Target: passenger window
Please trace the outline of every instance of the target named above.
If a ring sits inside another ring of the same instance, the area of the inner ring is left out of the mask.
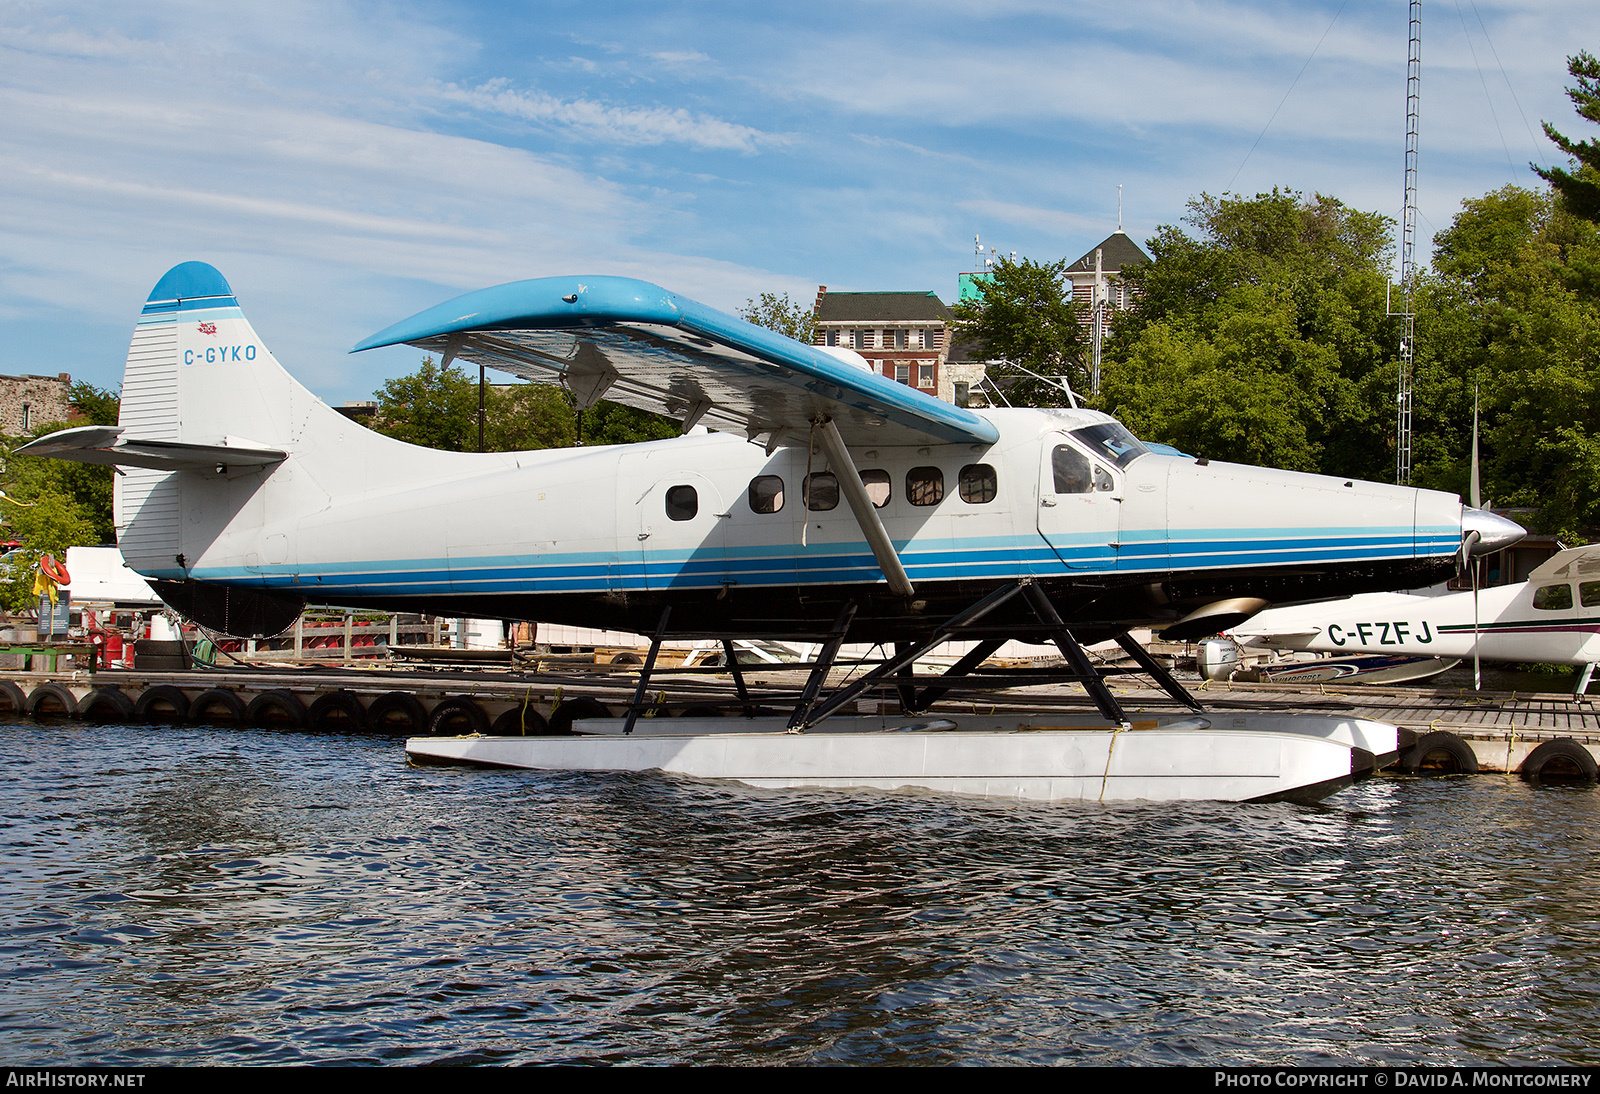
[[[830,472],[809,474],[805,479],[804,490],[807,509],[814,511],[828,511],[836,508],[839,498],[838,484],[835,475]]]
[[[985,504],[994,500],[997,490],[997,476],[992,466],[984,464],[971,464],[962,468],[959,477],[959,494],[962,501],[974,504]]]
[[[779,476],[766,475],[757,477],[751,480],[748,490],[749,505],[753,512],[760,514],[770,514],[780,512],[784,505],[784,480]]]
[[[674,521],[686,521],[694,518],[698,511],[698,500],[695,488],[688,485],[677,485],[668,489],[665,496],[665,507],[668,518]]]
[[[936,466],[913,467],[906,475],[906,496],[912,506],[931,506],[937,504],[943,500],[945,488],[942,471]]]
[[[1581,607],[1587,607],[1600,606],[1600,582],[1584,582],[1579,585]]]
[[[890,476],[886,471],[873,469],[859,472],[866,493],[874,507],[880,509],[886,506],[891,499],[892,485]]]
[[[1074,494],[1090,492],[1093,486],[1091,466],[1087,457],[1070,446],[1058,445],[1052,455],[1052,465],[1055,494]]]
[[[1533,608],[1541,610],[1562,610],[1571,609],[1573,605],[1571,585],[1565,584],[1543,586],[1536,591],[1533,602]]]

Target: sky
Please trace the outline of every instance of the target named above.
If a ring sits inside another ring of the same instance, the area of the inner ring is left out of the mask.
[[[636,276],[727,311],[766,291],[810,304],[820,283],[836,290],[931,290],[952,301],[959,272],[975,268],[974,244],[1043,261],[1082,256],[1117,227],[1119,186],[1124,229],[1142,244],[1161,224],[1178,224],[1196,195],[1291,189],[1399,218],[1402,201],[1408,8],[1405,0],[1117,0],[962,0],[730,3],[524,3],[334,0],[120,2],[0,0],[0,374],[59,374],[115,388],[138,310],[165,269],[195,258],[220,268],[267,346],[306,386],[330,403],[367,399],[386,379],[414,371],[421,354],[406,347],[348,354],[368,334],[455,295],[502,282],[564,273]],[[1422,243],[1449,224],[1463,201],[1509,184],[1540,185],[1527,165],[1562,162],[1539,128],[1548,119],[1569,136],[1594,136],[1566,99],[1568,54],[1600,50],[1600,5],[1590,0],[1428,0],[1423,13],[1418,226]]]

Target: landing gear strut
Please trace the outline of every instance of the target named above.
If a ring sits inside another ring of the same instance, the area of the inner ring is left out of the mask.
[[[1039,681],[1082,683],[1104,718],[1116,724],[1129,725],[1128,717],[1105,682],[1108,676],[1135,673],[1146,673],[1174,700],[1196,712],[1204,710],[1178,680],[1125,632],[1115,638],[1137,668],[1096,667],[1043,590],[1032,578],[1023,578],[998,589],[936,628],[925,641],[895,643],[893,654],[863,676],[824,695],[825,684],[857,611],[856,602],[848,601],[838,613],[793,710],[787,727],[790,732],[805,732],[870,690],[892,684],[906,712],[925,710],[959,684],[987,683],[1001,687],[1013,685],[1020,671]],[[982,663],[1011,638],[1051,641],[1067,661],[1068,670],[1040,674],[1033,670],[979,670]],[[943,643],[965,638],[978,640],[976,646],[931,683],[918,691],[912,671],[916,661]],[[623,731],[631,734],[648,692],[649,681],[670,616],[670,607],[662,612]],[[1027,603],[1036,621],[992,626],[981,621],[1020,595]],[[733,673],[738,696],[747,716],[754,710],[731,641],[723,640],[728,666]]]

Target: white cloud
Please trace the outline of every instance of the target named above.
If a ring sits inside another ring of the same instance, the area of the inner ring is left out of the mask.
[[[550,126],[572,129],[582,138],[632,145],[653,145],[675,142],[706,150],[728,150],[754,154],[768,136],[753,128],[694,113],[682,108],[613,106],[585,99],[563,100],[541,92],[514,90],[502,78],[470,89],[445,84],[438,92],[440,98],[471,107]]]

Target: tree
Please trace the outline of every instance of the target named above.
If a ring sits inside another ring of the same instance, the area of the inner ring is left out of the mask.
[[[795,340],[810,345],[814,339],[814,315],[812,311],[791,300],[787,294],[780,296],[770,293],[761,293],[759,298],[748,299],[738,312],[740,317],[751,323],[777,332]]]
[[[548,384],[525,383],[491,390],[486,401],[486,448],[490,451],[520,451],[571,446],[576,443],[576,417],[570,400],[562,389]]]
[[[667,417],[617,403],[602,400],[583,414],[583,443],[587,446],[625,444],[669,438],[681,435],[680,424]]]
[[[1068,260],[1044,264],[1025,258],[1018,262],[1003,260],[988,279],[977,282],[978,298],[958,303],[953,310],[956,337],[971,344],[974,359],[993,363],[990,373],[1012,401],[1036,405],[1065,405],[1066,397],[1060,389],[1017,370],[1006,370],[1005,364],[1019,365],[1034,373],[1064,380],[1075,390],[1085,389],[1086,371],[1081,357],[1085,339],[1079,306],[1071,301],[1062,281]]]
[[[387,381],[376,394],[378,405],[373,428],[391,437],[424,447],[452,451],[475,451],[477,447],[477,386],[454,362],[441,366],[430,356],[425,358],[417,372]]]
[[[476,451],[478,447],[478,383],[453,363],[443,367],[427,356],[416,373],[386,381],[375,394],[378,404],[374,429],[389,436],[426,447],[450,451]],[[578,416],[567,393],[556,385],[529,383],[489,388],[484,399],[484,447],[489,451],[516,451],[572,446],[577,440]],[[582,442],[587,445],[624,443],[678,435],[678,424],[665,417],[604,401],[582,413]]]
[[[1533,168],[1535,172],[1548,182],[1561,197],[1568,210],[1578,216],[1591,221],[1600,220],[1600,140],[1571,141],[1547,122],[1543,122],[1545,134],[1572,160],[1573,170]],[[1567,92],[1581,118],[1600,124],[1600,61],[1584,50],[1568,58],[1568,72],[1578,82]]]
[[[1122,271],[1137,304],[1115,316],[1105,359],[1100,405],[1145,436],[1201,455],[1381,480],[1392,469],[1392,413],[1398,328],[1385,309],[1390,220],[1378,214],[1352,210],[1331,197],[1276,190],[1250,198],[1199,196],[1185,221],[1195,232],[1163,225],[1147,244],[1153,261]]]
[[[0,519],[9,535],[24,545],[8,556],[0,570],[0,600],[8,610],[25,610],[34,605],[32,582],[39,557],[48,553],[64,560],[67,547],[113,543],[113,471],[109,467],[34,457],[10,455],[6,458],[0,480],[6,501],[0,501]],[[118,417],[118,397],[113,393],[79,381],[69,388],[69,403],[79,414],[75,424],[115,425]],[[64,427],[68,422],[42,423],[23,438],[17,438],[9,447]]]
[[[1435,277],[1425,283],[1419,320],[1419,350],[1453,387],[1442,390],[1440,400],[1452,420],[1443,431],[1459,435],[1452,454],[1420,469],[1419,483],[1460,490],[1466,485],[1472,385],[1482,388],[1484,493],[1498,504],[1533,508],[1533,527],[1573,542],[1593,537],[1600,528],[1600,267],[1600,225],[1574,215],[1558,195],[1511,186],[1467,202],[1450,227],[1436,236]]]

